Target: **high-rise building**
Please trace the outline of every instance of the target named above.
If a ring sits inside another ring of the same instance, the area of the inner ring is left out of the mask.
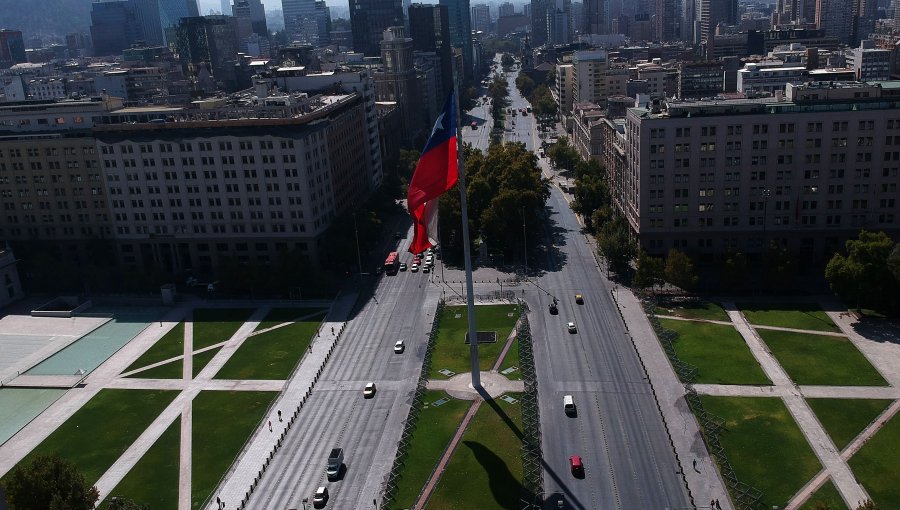
[[[851,38],[854,45],[858,45],[862,41],[869,38],[875,29],[875,21],[877,17],[877,4],[876,0],[852,0],[853,31]]]
[[[531,10],[531,22],[532,26],[531,33],[531,46],[534,48],[540,47],[546,44],[548,40],[548,32],[547,25],[548,21],[547,12],[547,4],[549,0],[531,0],[529,4],[525,5]]]
[[[452,53],[450,40],[449,19],[446,6],[429,4],[414,3],[410,5],[409,10],[410,33],[414,51],[435,53],[440,61],[440,89],[435,92],[437,97],[445,97],[453,89],[452,74]]]
[[[579,27],[583,34],[604,34],[609,33],[609,5],[608,0],[585,0],[583,3],[583,26]]]
[[[232,15],[240,20],[244,20],[244,23],[249,25],[252,32],[262,37],[268,37],[268,31],[264,7],[260,0],[235,0],[232,9]]]
[[[197,0],[158,0],[159,4],[160,20],[160,25],[165,37],[168,29],[179,24],[180,20],[187,17],[196,17],[200,16]],[[166,40],[167,43],[171,41]]]
[[[415,63],[413,57],[413,40],[405,36],[403,26],[391,27],[384,31],[384,37],[381,43],[381,51],[382,67],[381,71],[375,73],[376,100],[384,102],[395,102],[400,112],[401,122],[401,136],[406,146],[411,146],[424,124],[419,109],[421,105],[417,88]]]
[[[563,45],[571,42],[574,34],[574,28],[572,25],[571,0],[550,0],[553,9],[548,12],[548,43],[556,45]]]
[[[676,8],[676,0],[656,0],[655,36],[658,41],[675,41],[678,37],[678,12]]]
[[[140,38],[142,31],[138,24],[133,3],[129,0],[91,3],[91,32],[94,48],[94,54],[102,56],[120,54],[124,48],[128,47]]]
[[[835,38],[840,42],[848,45],[851,41],[853,23],[852,10],[852,0],[817,0],[815,21],[817,28],[823,29],[826,36]]]
[[[14,64],[26,62],[26,57],[24,41],[22,32],[17,30],[0,29],[0,68],[7,68]]]
[[[173,29],[179,58],[186,73],[198,75],[207,64],[214,80],[225,85],[226,89],[233,90],[237,83],[234,66],[239,48],[237,37],[237,19],[231,16],[216,15],[212,16],[182,18],[177,26]]]
[[[449,24],[452,46],[461,50],[463,59],[463,69],[465,81],[470,80],[473,75],[474,67],[474,57],[472,41],[472,28],[470,14],[470,7],[469,0],[440,0],[439,4],[447,7],[449,19]]]
[[[331,13],[330,8],[324,0],[316,0],[316,16],[318,31],[318,46],[325,46],[331,44],[330,34],[332,27]]]
[[[490,32],[490,26],[491,22],[490,15],[489,6],[485,4],[476,4],[471,7],[471,16],[473,29],[476,31],[480,31],[486,33]]]
[[[700,10],[699,15],[700,27],[699,42],[707,46],[716,32],[716,27],[721,23],[728,25],[734,25],[737,21],[737,0],[700,0]]]
[[[350,17],[353,40],[353,50],[368,56],[380,56],[380,42],[387,27],[404,25],[402,6],[402,0],[349,0]]]
[[[318,24],[315,23],[316,17],[316,11],[315,0],[282,0],[282,5],[285,29],[290,40],[307,44],[313,44],[318,35]],[[315,25],[314,33],[308,30]]]
[[[503,2],[505,3],[500,4],[498,12],[499,12],[499,17],[509,16],[513,16],[515,13],[515,7],[512,3],[508,2]]]

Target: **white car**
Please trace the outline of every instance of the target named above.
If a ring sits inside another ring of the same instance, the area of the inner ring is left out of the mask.
[[[567,324],[567,328],[569,333],[576,333],[576,327],[575,322],[568,322]]]
[[[393,349],[396,354],[400,354],[404,352],[405,348],[405,345],[403,340],[398,340],[395,344]]]
[[[418,272],[419,268],[419,265],[414,263],[414,264],[411,265],[409,269],[412,272]]]
[[[422,269],[422,272],[426,274],[431,272],[431,266],[429,265],[424,265]]]
[[[313,498],[313,508],[323,508],[326,504],[329,498],[327,487],[323,486],[319,486],[316,491]]]
[[[371,383],[367,383],[365,387],[363,392],[364,398],[373,398],[376,392],[376,387],[374,382],[369,382]]]

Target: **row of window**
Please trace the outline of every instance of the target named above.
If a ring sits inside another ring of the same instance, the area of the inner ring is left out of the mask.
[[[819,215],[795,215],[794,220],[796,224],[809,226],[819,224]],[[870,223],[870,218],[865,214],[855,214],[849,216],[849,226],[860,227]],[[791,216],[779,215],[771,215],[768,220],[770,225],[777,226],[784,226],[791,225]],[[825,215],[821,224],[832,226],[841,226],[845,215]],[[883,213],[876,216],[876,220],[878,224],[890,225],[895,223],[895,213]],[[722,218],[721,226],[730,227],[736,227],[741,225],[741,216],[727,216]],[[747,226],[758,227],[765,227],[765,216],[746,216]],[[666,220],[662,218],[652,218],[647,220],[647,227],[652,228],[666,228]],[[686,228],[690,226],[689,218],[672,218],[671,225],[676,228]],[[714,227],[713,218],[697,218],[697,227]]]

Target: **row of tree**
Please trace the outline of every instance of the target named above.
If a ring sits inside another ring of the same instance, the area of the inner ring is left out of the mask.
[[[532,107],[533,114],[538,118],[542,120],[550,120],[554,119],[558,111],[558,106],[551,93],[547,83],[537,84],[531,77],[521,72],[516,79],[516,86],[522,95],[528,100]]]

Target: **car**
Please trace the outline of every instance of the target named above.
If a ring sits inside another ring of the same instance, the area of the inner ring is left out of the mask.
[[[573,416],[577,415],[577,409],[575,405],[573,395],[564,395],[563,401],[565,414],[569,416]]]
[[[376,387],[374,382],[370,382],[365,385],[363,393],[365,399],[373,398],[376,392]]]
[[[325,507],[329,498],[328,490],[326,486],[321,486],[316,489],[313,498],[313,508],[321,508]]]
[[[584,478],[584,468],[582,460],[579,455],[572,455],[569,459],[570,468],[572,475],[578,478]]]
[[[583,305],[584,303],[583,295],[581,294],[575,294],[575,302],[580,305]]]
[[[434,262],[434,256],[430,254],[425,257],[425,261],[424,262],[426,266],[433,266]]]
[[[407,271],[408,267],[406,263],[400,263],[399,266],[399,270],[402,271]]]
[[[558,310],[557,303],[554,301],[549,304],[549,312],[553,315],[554,315],[558,314]]]
[[[577,332],[575,322],[568,322],[567,325],[568,332],[573,334]]]
[[[405,349],[405,344],[403,340],[398,340],[394,345],[394,353],[399,354],[403,353]]]
[[[431,266],[427,265],[422,266],[422,272],[427,274],[431,272]]]
[[[421,259],[417,254],[413,259],[413,263],[414,265],[418,265],[421,264]]]
[[[410,266],[410,271],[416,273],[414,272],[418,272],[419,268],[419,266],[417,263],[413,263],[411,267]]]

